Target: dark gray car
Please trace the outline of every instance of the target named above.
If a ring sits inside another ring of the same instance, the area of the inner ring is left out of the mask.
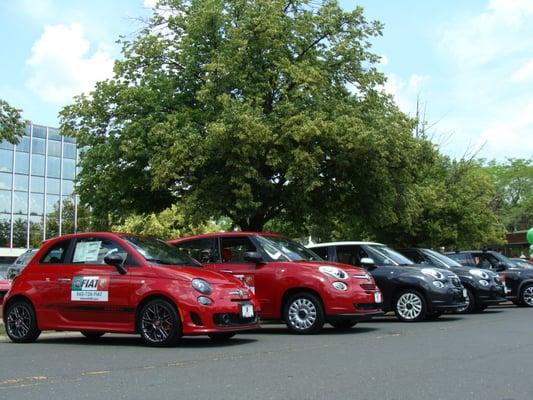
[[[25,252],[19,256],[7,270],[6,278],[10,280],[14,279],[26,266],[31,260],[36,253],[37,253],[38,249],[30,249]]]

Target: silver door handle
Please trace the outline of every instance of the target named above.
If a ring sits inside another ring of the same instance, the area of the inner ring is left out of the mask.
[[[227,273],[233,273],[233,271],[225,269],[221,269],[223,270],[220,270],[220,272]]]
[[[58,278],[57,281],[60,282],[71,282],[71,279],[69,278]]]

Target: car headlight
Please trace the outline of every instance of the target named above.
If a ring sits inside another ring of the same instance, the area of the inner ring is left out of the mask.
[[[434,278],[439,280],[443,280],[444,279],[444,275],[439,271],[435,269],[431,268],[424,268],[420,271],[425,275],[430,276]]]
[[[211,294],[212,290],[212,289],[208,282],[204,280],[199,278],[194,278],[191,283],[193,288],[199,292],[207,295]]]
[[[431,283],[436,287],[440,289],[444,288],[444,286],[445,286],[443,282],[438,280],[436,280]]]
[[[489,286],[489,282],[487,280],[481,279],[483,280],[479,280],[479,283],[483,286]]]
[[[486,280],[490,278],[488,273],[484,271],[477,269],[470,269],[469,272],[473,275],[479,278]]]
[[[342,291],[346,291],[348,288],[348,286],[343,282],[335,281],[337,282],[333,282],[332,284],[334,288]]]
[[[337,279],[341,279],[343,280],[348,279],[349,275],[343,270],[339,268],[332,266],[319,266],[319,271],[324,274]]]
[[[199,303],[203,305],[210,305],[214,302],[208,297],[202,296],[199,296],[197,299],[198,303]]]

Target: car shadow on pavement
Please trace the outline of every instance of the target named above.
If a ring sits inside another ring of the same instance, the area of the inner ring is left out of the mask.
[[[148,348],[140,337],[132,335],[132,336],[107,335],[95,340],[89,340],[81,336],[57,336],[61,333],[50,335],[42,335],[35,343],[62,345],[78,345],[92,346],[135,347],[144,347]],[[211,348],[230,347],[248,344],[258,341],[256,339],[240,337],[241,333],[238,336],[224,341],[216,341],[206,337],[183,337],[176,345],[162,348],[207,348]]]
[[[316,333],[312,334],[313,336],[322,335],[342,335],[364,333],[372,332],[378,330],[378,328],[367,327],[363,327],[359,325],[352,328],[346,329],[336,329],[326,324],[323,329]],[[283,325],[276,326],[272,326],[267,325],[260,329],[240,333],[243,334],[249,335],[256,334],[271,334],[293,336],[306,336],[304,335],[298,335],[290,332],[288,328]]]
[[[418,322],[405,322],[401,321],[393,315],[389,315],[391,316],[375,317],[370,321],[364,323],[395,323],[418,324],[441,323],[453,322],[454,321],[459,321],[463,319],[463,316],[455,315],[443,315],[438,318],[434,319],[428,319]]]

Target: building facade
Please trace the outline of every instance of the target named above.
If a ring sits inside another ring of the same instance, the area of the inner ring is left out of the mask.
[[[77,170],[78,150],[74,138],[59,136],[58,129],[31,124],[27,126],[25,134],[15,146],[6,141],[0,141],[0,248],[9,249],[19,249],[39,247],[42,240],[63,234],[76,232],[77,226],[77,198],[73,194],[74,186]]]

